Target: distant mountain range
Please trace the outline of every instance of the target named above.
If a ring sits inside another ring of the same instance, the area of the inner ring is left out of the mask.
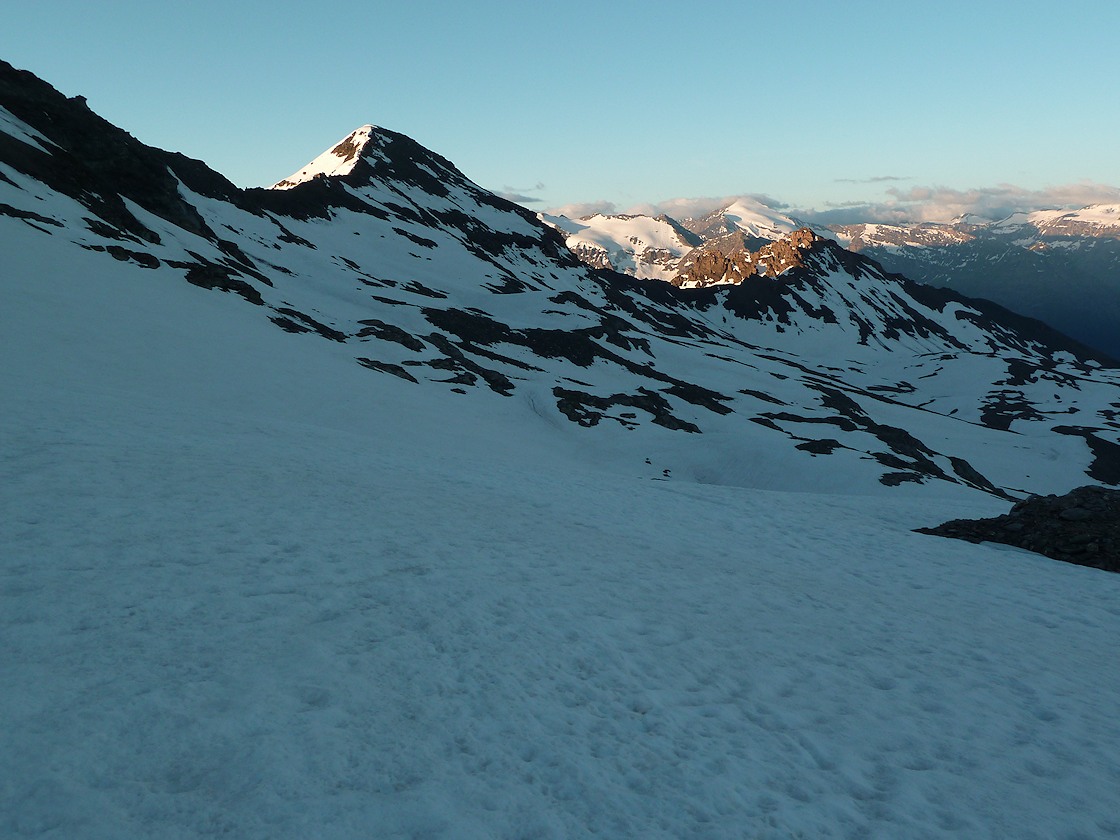
[[[0,235],[5,279],[54,286],[61,297],[85,276],[113,276],[105,307],[128,306],[110,288],[191,286],[228,294],[228,309],[250,336],[263,318],[307,350],[368,369],[371,389],[388,380],[429,394],[430,411],[465,417],[476,400],[504,400],[511,435],[538,425],[561,447],[597,448],[626,471],[682,474],[707,483],[796,488],[876,489],[945,483],[1004,496],[1068,489],[1087,480],[1120,483],[1120,374],[1105,357],[1033,321],[948,289],[919,285],[761,205],[739,202],[698,220],[601,217],[552,223],[475,185],[449,161],[401,134],[366,124],[270,189],[240,190],[200,161],[148,147],[31,75],[4,65],[0,68]],[[650,279],[677,273],[677,285],[627,276],[618,267]],[[990,235],[1027,240],[1022,230]],[[581,263],[554,226],[563,228]]]
[[[928,223],[905,226],[870,224],[837,226],[831,233],[850,249],[874,258],[889,269],[925,283],[953,288],[971,296],[988,298],[1031,317],[1042,319],[1057,329],[1120,359],[1120,209],[1120,205],[1097,205],[1071,211],[1047,210],[1016,214],[996,222],[967,217],[943,224]]]
[[[622,215],[597,214],[573,220],[563,216],[542,214],[541,219],[562,232],[570,249],[589,265],[617,270],[642,279],[657,279],[673,282],[692,263],[683,261],[696,249],[703,247],[729,253],[737,249],[758,247],[792,232],[805,225],[753,199],[745,197],[702,217],[678,221],[668,216]]]
[[[676,220],[666,217],[596,215],[575,221],[557,217],[544,217],[564,233],[570,248],[588,263],[690,287],[737,281],[742,274],[722,264],[713,254],[741,263],[764,244],[805,226],[879,262],[888,270],[931,285],[950,287],[967,295],[990,299],[1025,315],[1046,321],[1057,329],[1114,357],[1120,357],[1120,332],[1115,326],[1120,316],[1120,205],[1097,205],[1069,211],[1043,210],[992,221],[969,215],[945,223],[809,225],[754,200],[742,199],[702,218]],[[694,233],[700,242],[673,232]]]

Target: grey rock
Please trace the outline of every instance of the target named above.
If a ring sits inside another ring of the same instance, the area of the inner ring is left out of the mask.
[[[964,540],[975,543],[994,542],[1020,547],[1055,559],[1115,572],[1120,571],[1120,491],[1091,485],[1078,488],[1064,495],[1033,496],[1015,503],[1008,514],[988,519],[970,520],[954,520],[932,528],[920,528],[918,532]]]

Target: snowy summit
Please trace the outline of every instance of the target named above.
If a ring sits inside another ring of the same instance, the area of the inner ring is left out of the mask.
[[[799,222],[750,197],[741,197],[730,205],[697,222],[696,230],[706,222],[710,224],[722,222],[726,230],[731,231],[737,230],[754,237],[769,239],[775,239],[792,232],[802,226]]]
[[[298,171],[273,185],[271,189],[289,189],[299,184],[324,176],[333,176],[349,174],[353,169],[367,143],[378,129],[373,124],[366,124],[355,130],[330,149],[324,152]]]

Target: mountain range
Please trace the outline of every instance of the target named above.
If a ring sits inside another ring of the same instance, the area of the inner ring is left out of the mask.
[[[1042,319],[1056,328],[1115,357],[1120,357],[1120,334],[1115,327],[1120,310],[1120,205],[1096,205],[1074,210],[1042,210],[991,221],[970,217],[943,224],[928,223],[906,226],[873,224],[836,226],[830,234],[851,249],[872,257],[888,268],[924,283],[953,288],[968,295],[994,300],[1025,315]]]
[[[363,124],[270,188],[240,189],[199,160],[148,146],[30,73],[0,63],[0,394],[0,718],[0,835],[55,837],[235,836],[240,837],[1026,837],[1117,836],[1116,581],[1086,546],[1074,566],[1015,549],[914,533],[946,519],[998,515],[1022,498],[1120,482],[1120,371],[1106,354],[991,302],[911,280],[824,234],[746,202],[688,224],[667,219],[614,219],[548,222],[476,185],[450,161],[392,129]],[[589,266],[564,239],[578,233],[608,256]],[[672,270],[691,272],[689,282],[660,282]]]
[[[681,263],[698,248],[715,249],[725,253],[735,250],[761,246],[795,231],[805,225],[774,210],[755,199],[743,197],[722,208],[695,219],[676,220],[664,214],[654,217],[631,214],[598,214],[574,220],[563,216],[541,214],[540,219],[560,231],[570,249],[589,265],[612,269],[644,279],[657,279],[673,282],[687,266]]]
[[[887,269],[926,284],[949,287],[970,296],[989,299],[1026,316],[1036,318],[1115,358],[1120,356],[1120,338],[1114,326],[1120,310],[1120,205],[1096,205],[1073,210],[1042,210],[991,221],[971,215],[943,223],[884,224],[875,222],[822,226],[799,221],[754,199],[743,198],[701,218],[677,220],[665,217],[595,215],[575,221],[559,217],[542,217],[564,232],[570,248],[590,264],[684,285],[732,282],[708,270],[686,276],[686,270],[706,252],[748,253],[803,226],[876,260]],[[674,229],[686,231],[685,237],[668,233]]]
[[[1116,375],[1105,358],[996,306],[893,276],[867,258],[806,230],[777,241],[784,255],[750,263],[767,282],[682,289],[587,266],[535,215],[476,186],[448,161],[396,132],[364,125],[273,189],[240,190],[199,162],[146,147],[47,86],[7,70],[3,91],[6,113],[0,205],[8,227],[41,239],[34,246],[84,258],[90,253],[149,276],[234,294],[281,329],[338,345],[375,376],[392,377],[457,398],[472,390],[529,403],[543,422],[638,430],[652,426],[699,439],[669,465],[705,481],[740,484],[764,462],[773,479],[816,470],[842,484],[951,482],[1009,495],[1071,486],[1087,477],[1116,481]],[[693,225],[718,246],[729,237],[761,242],[794,223],[738,205]],[[1063,454],[1055,470],[1033,463],[1020,440],[1042,435]],[[657,447],[639,435],[626,442],[639,464]],[[656,229],[683,234],[665,220]]]

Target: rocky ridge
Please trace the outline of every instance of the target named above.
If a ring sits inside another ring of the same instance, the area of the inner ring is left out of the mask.
[[[1095,205],[1071,211],[1047,210],[1017,214],[995,221],[968,214],[947,222],[837,224],[811,227],[818,235],[833,238],[852,251],[873,258],[889,270],[923,283],[951,288],[970,296],[990,299],[1017,312],[1040,320],[1114,358],[1120,358],[1120,333],[1113,327],[1120,316],[1120,205]],[[622,238],[613,248],[621,256],[609,261],[610,267],[638,277],[672,281],[701,263],[695,279],[702,285],[714,282],[737,283],[747,275],[744,257],[722,261],[710,253],[715,251],[727,258],[739,251],[755,251],[805,225],[757,201],[744,199],[704,216],[674,222],[700,238],[699,250],[682,254],[658,273],[633,269],[634,259],[624,254],[640,250]],[[582,259],[601,268],[608,264],[600,251],[583,247],[578,239],[568,236],[568,245]],[[707,279],[726,275],[725,281]]]
[[[787,271],[803,265],[803,251],[818,241],[819,237],[807,228],[802,228],[752,251],[741,234],[731,234],[701,246],[692,251],[682,263],[680,272],[669,282],[682,288],[701,288],[717,285],[738,284],[753,276],[773,278]],[[725,250],[730,243],[730,250]]]

